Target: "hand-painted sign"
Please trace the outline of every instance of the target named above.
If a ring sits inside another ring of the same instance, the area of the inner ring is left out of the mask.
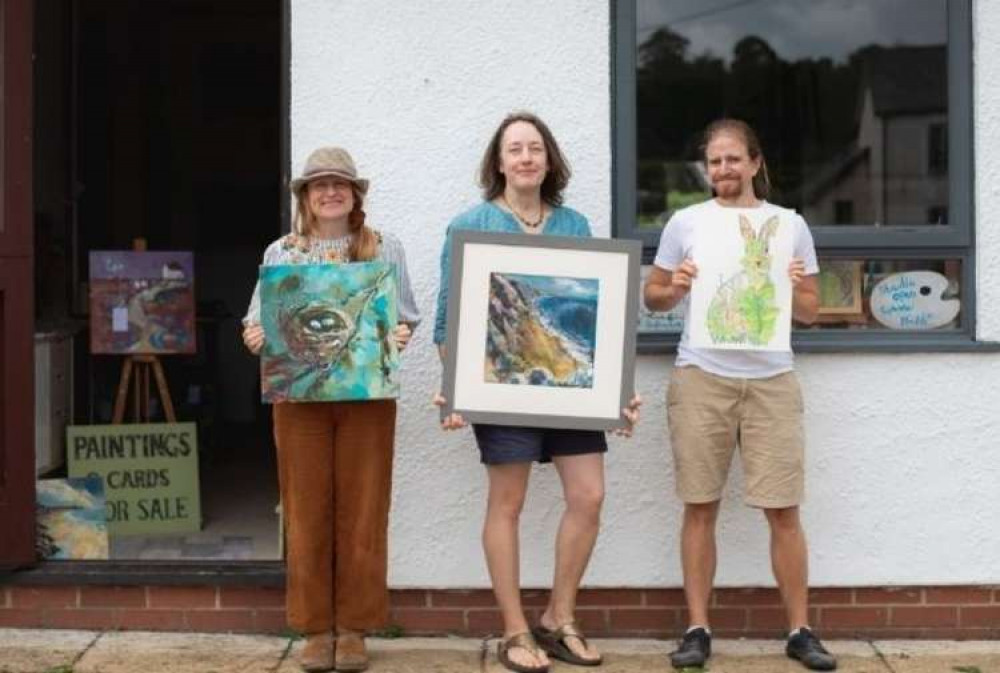
[[[157,534],[195,532],[201,529],[201,516],[196,424],[191,423],[92,426],[73,426],[66,429],[69,477],[99,476],[104,480],[108,528],[110,535]]]
[[[880,281],[873,289],[870,301],[872,315],[882,324],[892,329],[903,330],[926,330],[941,327],[950,323],[958,316],[961,302],[957,299],[942,299],[943,294],[948,289],[949,281],[944,275],[930,271],[911,271],[891,275]]]

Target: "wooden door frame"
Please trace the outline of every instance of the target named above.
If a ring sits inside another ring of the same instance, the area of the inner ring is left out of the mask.
[[[34,562],[35,522],[34,388],[33,343],[34,323],[32,147],[32,88],[33,0],[0,0],[0,86],[3,104],[0,110],[0,296],[0,567],[22,566]]]

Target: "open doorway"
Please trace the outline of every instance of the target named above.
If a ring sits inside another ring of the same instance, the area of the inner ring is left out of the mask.
[[[116,559],[258,559],[279,557],[278,494],[268,409],[260,404],[257,361],[243,350],[239,332],[264,247],[282,230],[282,0],[36,0],[34,137],[36,302],[36,449],[39,475],[61,477],[67,473],[63,426],[109,424],[123,364],[123,356],[91,354],[89,341],[88,262],[91,251],[128,250],[141,238],[150,251],[192,251],[194,263],[196,353],[161,357],[177,420],[197,423],[202,530],[181,535],[112,535],[110,557]],[[153,395],[149,420],[162,419],[162,405]]]

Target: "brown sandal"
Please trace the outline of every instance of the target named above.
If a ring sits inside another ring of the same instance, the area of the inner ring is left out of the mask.
[[[604,659],[599,655],[593,659],[580,656],[570,649],[566,642],[567,638],[573,638],[579,641],[585,649],[589,646],[587,641],[574,622],[570,622],[551,630],[539,624],[531,631],[541,648],[551,657],[578,666],[600,666]]]
[[[536,658],[544,653],[530,632],[522,632],[505,639],[498,643],[497,654],[498,661],[506,668],[517,673],[547,673],[550,667],[548,665],[530,666],[516,663],[510,659],[508,653],[513,648],[522,648]]]

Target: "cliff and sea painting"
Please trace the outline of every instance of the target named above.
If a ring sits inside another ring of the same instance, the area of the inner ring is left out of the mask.
[[[491,273],[484,380],[491,383],[586,388],[593,387],[594,360],[599,284],[597,279],[503,273]]]

